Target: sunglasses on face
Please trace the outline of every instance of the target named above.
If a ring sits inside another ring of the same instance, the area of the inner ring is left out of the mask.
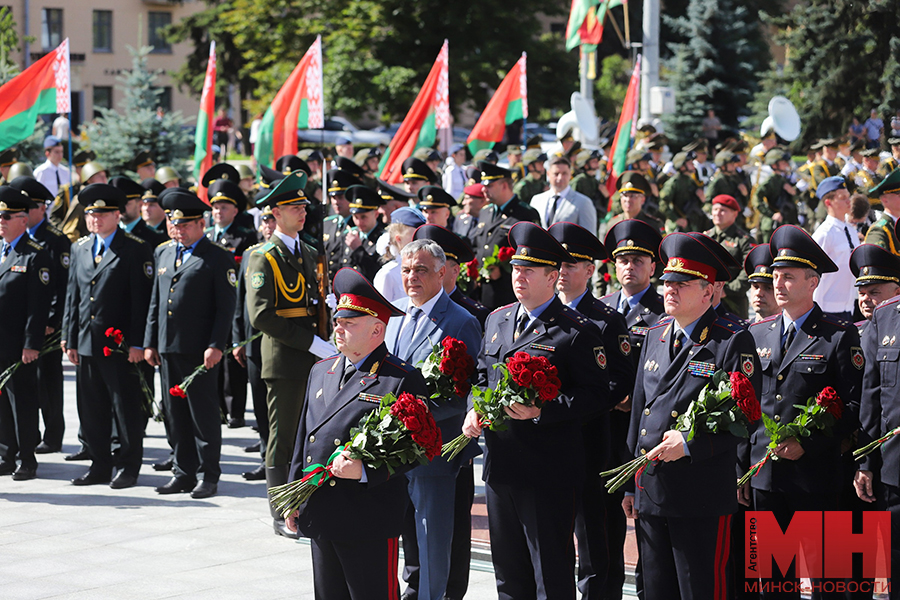
[[[0,220],[7,221],[11,220],[15,217],[22,216],[22,215],[13,214],[9,213],[4,213],[0,214]]]

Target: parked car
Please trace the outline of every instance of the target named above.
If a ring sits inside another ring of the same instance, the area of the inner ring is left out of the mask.
[[[345,118],[337,116],[326,117],[323,129],[304,129],[298,130],[298,140],[302,142],[316,144],[324,146],[333,146],[339,136],[346,136],[356,145],[386,145],[390,143],[391,135],[373,130],[362,130]]]
[[[540,134],[542,137],[544,142],[553,142],[557,141],[555,122],[552,126],[552,130],[550,127],[536,123],[526,122],[525,130],[526,132],[525,136],[526,140],[532,136]]]

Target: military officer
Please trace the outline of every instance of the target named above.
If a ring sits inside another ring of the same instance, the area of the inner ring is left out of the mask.
[[[384,203],[383,198],[375,191],[365,186],[355,185],[346,189],[346,197],[349,202],[349,208],[354,226],[343,235],[343,252],[341,260],[342,266],[357,269],[370,280],[374,279],[381,265],[380,260],[380,255],[377,250],[377,242],[385,231],[385,227],[378,219],[377,209]]]
[[[799,224],[798,212],[794,197],[798,191],[786,178],[790,168],[790,155],[782,148],[776,147],[766,152],[764,163],[772,169],[772,175],[756,188],[752,199],[753,205],[760,215],[757,238],[762,243],[767,243],[773,231],[781,224]]]
[[[619,176],[616,185],[618,197],[622,212],[612,217],[607,228],[611,228],[623,220],[632,219],[641,221],[654,227],[661,232],[665,230],[662,222],[647,213],[643,209],[647,199],[652,193],[650,184],[643,174],[637,171],[626,171]]]
[[[752,236],[737,225],[737,219],[740,214],[741,208],[737,200],[731,196],[723,194],[712,198],[712,219],[714,227],[706,232],[708,236],[720,244],[735,261],[737,276],[725,284],[723,302],[729,310],[745,321],[748,317],[749,306],[747,294],[750,286],[745,273],[740,268],[754,244]]]
[[[154,248],[168,239],[158,232],[150,228],[141,217],[141,208],[146,190],[139,184],[130,178],[119,176],[110,179],[109,184],[125,193],[127,202],[122,209],[120,222],[119,226],[127,232],[138,237],[147,243],[150,248]]]
[[[867,192],[870,197],[877,197],[883,206],[883,211],[881,216],[869,229],[865,237],[865,243],[878,245],[888,250],[893,254],[900,255],[900,241],[895,231],[897,219],[900,215],[900,170],[894,170],[889,173],[885,179]]]
[[[137,176],[138,180],[144,181],[143,180],[154,177],[156,173],[156,164],[151,153],[146,150],[139,150],[136,154],[132,161],[131,165]]]
[[[78,202],[77,193],[85,186],[95,183],[107,183],[109,178],[107,168],[95,161],[90,161],[81,168],[81,183],[79,188],[75,186],[61,190],[54,201],[54,205],[65,207],[65,210],[52,210],[54,214],[62,215],[58,223],[54,223],[73,243],[88,233],[84,216],[84,209],[82,204]]]
[[[154,178],[166,188],[180,187],[182,178],[179,173],[174,167],[168,166],[163,166],[156,171]]]
[[[773,286],[772,257],[770,251],[769,244],[760,244],[752,249],[745,259],[744,270],[750,283],[749,300],[755,314],[754,323],[778,314],[778,309],[775,299]]]
[[[165,240],[169,239],[165,213],[161,207],[158,200],[159,195],[164,191],[165,187],[154,178],[148,178],[141,181],[141,186],[145,191],[142,197],[141,212],[141,217],[144,222],[152,232],[160,236]]]
[[[734,197],[740,207],[737,222],[743,228],[743,211],[748,203],[749,192],[740,175],[737,171],[737,166],[742,159],[729,150],[723,150],[716,155],[715,163],[719,168],[713,176],[706,188],[706,199],[712,199],[722,194]],[[711,213],[712,205],[708,205],[703,208]]]
[[[609,194],[605,185],[601,185],[597,175],[599,168],[599,162],[602,155],[598,150],[591,151],[583,150],[576,158],[575,164],[579,171],[573,178],[570,184],[574,190],[588,197],[593,201],[597,214],[598,223],[606,216]]]
[[[208,239],[229,251],[236,258],[243,255],[244,250],[259,242],[255,229],[248,229],[237,224],[234,219],[246,209],[247,201],[243,192],[235,182],[225,179],[219,179],[210,183],[208,191],[210,205],[212,209],[213,226],[207,228],[204,233]]]
[[[588,286],[594,271],[595,261],[607,260],[608,256],[601,242],[589,231],[573,223],[556,223],[548,230],[577,261],[573,263],[563,262],[557,287],[561,302],[591,320],[600,330],[603,343],[601,367],[608,371],[610,385],[609,394],[616,405],[627,401],[632,394],[635,378],[635,366],[631,356],[631,345],[624,316],[591,294]],[[620,463],[610,464],[610,415],[605,412],[584,421],[582,428],[584,439],[598,440],[585,447],[585,482],[576,508],[575,533],[579,551],[578,586],[583,598],[603,598],[607,596],[608,584],[607,579],[609,555],[604,511],[597,509],[602,506],[621,515],[620,506],[622,498],[617,494],[608,494],[598,473]],[[613,523],[613,530],[617,529],[618,523]],[[624,557],[616,557],[615,564]]]
[[[408,192],[404,189],[391,185],[379,178],[376,178],[377,186],[377,193],[381,196],[384,201],[383,205],[379,207],[378,211],[381,222],[386,225],[391,223],[391,216],[394,211],[402,207],[408,207],[410,202],[415,200],[417,196]]]
[[[547,155],[540,150],[540,148],[527,150],[523,155],[523,164],[527,172],[524,178],[515,183],[513,191],[519,198],[522,203],[528,205],[534,196],[547,190],[548,186],[546,182],[544,163],[548,160]],[[471,185],[476,182],[471,182],[467,185]]]
[[[4,240],[0,249],[0,309],[8,321],[0,332],[0,369],[5,370],[21,360],[22,365],[16,369],[0,396],[0,475],[12,475],[14,480],[27,480],[36,478],[37,463],[35,453],[38,437],[38,405],[34,400],[38,395],[37,360],[45,341],[45,335],[53,294],[51,275],[52,263],[49,253],[27,235],[27,212],[35,206],[28,194],[3,185],[0,189],[0,236]]]
[[[769,461],[751,481],[755,510],[772,511],[780,526],[786,528],[796,510],[837,510],[841,486],[840,468],[841,440],[856,429],[864,360],[857,330],[852,324],[825,314],[813,300],[813,294],[822,273],[836,272],[838,268],[808,234],[797,226],[785,225],[773,232],[770,244],[775,298],[781,313],[753,324],[751,328],[762,366],[763,392],[760,398],[763,412],[778,423],[789,423],[800,413],[794,405],[803,404],[829,386],[835,389],[843,404],[843,413],[829,436],[818,430],[801,439],[792,438],[779,444],[775,452],[778,461]],[[751,462],[764,458],[769,440],[761,429],[751,436]],[[779,579],[790,587],[794,577],[792,568]],[[799,583],[791,597],[800,598]],[[742,498],[747,499],[746,490],[741,490]]]
[[[427,185],[420,188],[417,193],[418,201],[417,208],[422,212],[426,219],[426,223],[440,226],[449,229],[453,229],[454,219],[451,212],[453,207],[457,206],[456,200],[439,186]]]
[[[345,194],[348,188],[354,185],[362,185],[360,180],[348,172],[335,169],[327,173],[329,185],[328,192],[333,214],[325,219],[323,226],[323,241],[328,263],[330,278],[333,278],[336,273],[343,265],[342,261],[345,247],[344,236],[353,226],[349,204]]]
[[[247,288],[247,307],[250,324],[264,334],[260,348],[261,374],[268,390],[269,433],[265,459],[267,484],[270,488],[288,482],[288,468],[302,408],[308,375],[316,359],[332,355],[335,349],[317,334],[316,325],[318,310],[325,310],[324,299],[319,298],[314,249],[300,240],[299,234],[305,225],[305,207],[308,202],[303,192],[306,182],[305,174],[300,171],[285,177],[256,205],[270,208],[276,224],[272,238],[249,255],[246,266]],[[276,534],[290,535],[280,514],[272,507],[273,527]]]
[[[12,180],[8,178],[9,171],[12,165],[18,162],[18,150],[15,148],[8,148],[0,152],[0,185],[6,185]]]
[[[92,235],[82,238],[73,247],[62,339],[68,358],[76,367],[77,396],[82,438],[91,459],[89,471],[71,482],[75,485],[109,484],[114,490],[135,486],[143,457],[144,400],[136,368],[143,360],[143,337],[154,272],[152,250],[145,241],[119,228],[119,220],[128,198],[122,190],[108,184],[93,184],[83,188],[79,196],[84,205],[87,223]],[[112,481],[113,455],[111,449],[114,421],[118,445],[117,460],[120,470]],[[116,342],[104,333],[110,328],[121,331],[128,350],[124,353]],[[108,355],[106,348],[115,351]]]
[[[408,157],[402,164],[403,181],[408,192],[416,194],[420,188],[426,185],[439,185],[439,179],[432,169],[423,161],[414,157]]]
[[[173,479],[155,490],[161,494],[189,492],[193,498],[206,498],[215,495],[220,474],[221,426],[217,388],[218,367],[227,344],[235,308],[236,271],[232,254],[205,238],[203,218],[208,206],[194,194],[179,187],[162,192],[160,199],[176,238],[156,248],[154,261],[156,269],[143,345],[145,358],[152,366],[160,366],[163,385],[163,407],[168,425],[169,442],[174,451]],[[203,365],[208,371],[196,376],[181,398],[171,393],[198,365]]]
[[[49,223],[46,216],[49,203],[53,200],[49,191],[33,177],[19,176],[9,184],[15,189],[26,192],[34,204],[27,214],[28,236],[49,252],[52,263],[51,276],[53,295],[46,332],[49,336],[60,329],[65,303],[71,243],[65,235]],[[61,450],[65,425],[63,411],[63,389],[62,350],[46,353],[37,360],[38,380],[38,396],[44,427],[42,439],[35,449],[36,454],[57,452]]]
[[[861,244],[852,253],[850,259],[850,268],[856,280],[854,285],[857,289],[859,309],[865,320],[857,324],[861,337],[865,326],[871,320],[877,306],[886,301],[900,294],[900,257],[890,253],[882,247],[870,244]]]
[[[583,420],[609,409],[615,402],[609,392],[609,376],[604,366],[603,341],[595,324],[576,311],[563,305],[555,293],[561,263],[576,261],[550,234],[533,223],[519,222],[510,229],[509,242],[514,248],[512,284],[518,301],[494,311],[487,319],[483,344],[477,367],[477,385],[495,389],[502,373],[493,367],[520,351],[546,358],[555,366],[562,384],[557,398],[539,408],[515,404],[505,410],[510,418],[506,431],[483,430],[486,446],[484,473],[493,562],[499,597],[505,600],[525,598],[575,599],[573,526],[577,492],[583,479],[585,450],[581,432]],[[463,425],[463,434],[475,438],[483,432],[478,414],[471,408]],[[541,473],[554,472],[554,485],[547,485]],[[481,167],[490,177],[491,171]]]
[[[322,202],[321,178],[317,181],[312,180],[313,170],[306,161],[296,155],[286,155],[279,158],[276,162],[276,170],[280,171],[285,176],[296,171],[301,171],[307,175],[307,183],[304,189],[304,194],[310,203],[307,207],[307,217],[302,234],[304,241],[313,246],[320,252],[322,248],[322,228],[325,215],[325,207]],[[338,156],[338,163],[342,164],[345,159]]]
[[[667,181],[660,193],[660,210],[667,218],[667,229],[683,231],[703,231],[709,228],[709,219],[703,212],[702,207],[706,200],[702,187],[694,177],[696,172],[693,160],[696,156],[694,152],[680,152],[673,157],[673,166],[676,170],[676,174]]]
[[[712,307],[714,282],[729,278],[728,271],[704,244],[690,235],[675,233],[665,237],[658,251],[665,266],[663,275],[665,311],[673,318],[650,329],[641,355],[643,376],[636,381],[628,441],[633,456],[647,456],[652,462],[640,476],[634,495],[626,495],[622,505],[627,516],[636,519],[643,572],[644,598],[669,598],[676,589],[681,599],[727,597],[722,590],[728,590],[726,568],[729,548],[724,544],[737,503],[734,487],[739,437],[723,432],[715,434],[697,432],[691,441],[673,427],[676,420],[698,396],[715,371],[740,372],[749,378],[755,391],[760,390],[760,365],[754,354],[752,336],[718,315]]]
[[[491,203],[483,208],[479,218],[478,227],[474,235],[473,244],[479,264],[483,265],[486,258],[492,257],[498,248],[509,246],[508,233],[512,226],[519,221],[540,222],[540,215],[532,208],[522,203],[514,193],[510,171],[482,160],[477,166],[481,171],[485,194]],[[489,308],[493,309],[509,303],[514,299],[509,272],[503,267],[494,266],[489,279],[481,282],[481,289],[480,301]]]
[[[525,178],[526,173],[522,158],[523,154],[523,151],[521,147],[517,145],[509,145],[507,148],[507,159],[509,168],[513,173],[513,181],[516,183]]]
[[[335,340],[341,355],[317,362],[310,373],[290,471],[291,482],[303,476],[303,469],[312,464],[326,464],[337,446],[349,442],[350,429],[359,425],[360,419],[377,407],[378,400],[389,392],[399,397],[403,391],[423,398],[427,394],[424,379],[416,368],[388,353],[383,339],[389,317],[402,315],[358,271],[342,268],[334,278],[333,289],[339,300],[335,314]],[[386,466],[376,468],[364,464],[344,450],[332,463],[333,478],[287,519],[291,527],[311,539],[314,585],[317,597],[325,600],[400,597],[397,575],[399,536],[408,501],[406,477],[390,476]]]

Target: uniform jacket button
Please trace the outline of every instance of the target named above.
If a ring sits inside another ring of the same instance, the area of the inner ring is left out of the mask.
[[[783,399],[783,396],[780,394],[776,394],[775,398],[777,402]]]
[[[336,446],[340,446],[341,444],[341,440],[336,438],[335,440],[334,438],[334,445]]]
[[[333,487],[336,485],[336,481],[333,479],[332,478],[329,482],[329,485]]]
[[[309,437],[309,441],[310,443],[314,443],[316,439],[314,435],[312,435]]]
[[[312,458],[311,456],[307,456],[306,459],[306,461],[308,464],[312,462]]]
[[[779,381],[783,380],[784,377],[783,374],[779,374],[777,377],[778,382]]]
[[[647,453],[647,450],[644,448],[641,449],[641,454],[644,455]]]
[[[641,432],[641,436],[646,436],[647,432],[647,430],[646,429],[642,429]]]
[[[774,417],[774,421],[779,422],[780,422],[781,418],[781,416],[779,415],[775,415]]]
[[[644,414],[648,416],[652,413],[651,412],[649,408],[647,408],[644,410]]]
[[[671,413],[671,415],[673,418],[677,418],[679,415],[677,411],[673,410]]]

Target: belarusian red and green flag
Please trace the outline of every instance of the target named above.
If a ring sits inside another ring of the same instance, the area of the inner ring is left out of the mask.
[[[584,46],[583,52],[591,52],[596,50],[596,46],[601,43],[603,34],[603,26],[607,11],[614,7],[624,5],[623,0],[572,0],[569,19],[567,24],[566,37],[566,49],[571,50],[579,46]]]
[[[33,135],[38,115],[58,113],[63,114],[71,112],[69,42],[68,37],[60,46],[50,52],[0,88],[0,151],[9,148]]]
[[[297,129],[320,129],[324,127],[324,118],[322,52],[321,36],[317,36],[315,41],[295,68],[275,97],[263,118],[254,152],[257,164],[271,167],[276,159],[284,155],[296,154],[298,150]]]
[[[611,146],[608,160],[609,176],[607,182],[607,188],[610,193],[610,200],[608,210],[612,211],[612,204],[613,194],[616,190],[616,179],[625,171],[627,154],[634,142],[637,126],[638,106],[640,99],[641,65],[641,55],[638,53],[634,69],[627,90],[614,139]]]
[[[402,179],[402,163],[419,147],[432,147],[435,142],[438,130],[450,128],[449,104],[448,41],[445,40],[437,58],[426,80],[409,111],[384,154],[379,165],[380,177],[389,183],[399,183]]]
[[[215,41],[210,43],[210,50],[206,74],[202,91],[195,135],[194,172],[195,180],[199,183],[206,172],[212,165],[213,161],[212,143],[213,131],[213,121],[215,104],[216,66]],[[208,197],[207,188],[202,185],[197,185],[198,195],[203,201],[208,203]]]
[[[523,52],[521,57],[503,80],[491,98],[467,139],[467,145],[473,155],[481,149],[491,148],[503,139],[507,125],[528,117],[526,62],[526,53]]]

